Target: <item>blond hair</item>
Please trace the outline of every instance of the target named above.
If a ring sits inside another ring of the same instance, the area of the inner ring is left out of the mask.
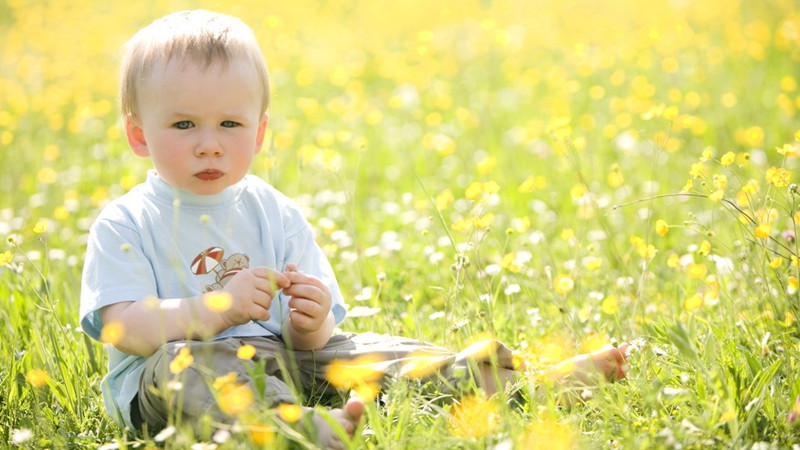
[[[268,71],[261,51],[252,29],[239,19],[228,15],[202,10],[192,10],[173,13],[156,20],[136,33],[127,43],[122,61],[119,91],[121,112],[124,118],[135,120],[138,113],[138,97],[141,86],[155,68],[163,68],[168,63],[175,60],[209,66],[215,62],[226,63],[233,59],[242,58],[252,63],[263,89],[262,104],[262,114],[267,112],[270,99]]]

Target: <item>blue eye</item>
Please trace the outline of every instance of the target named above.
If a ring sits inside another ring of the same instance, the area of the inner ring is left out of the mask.
[[[176,128],[183,130],[188,129],[193,127],[193,123],[190,121],[178,121],[180,122],[176,122],[173,126]]]
[[[227,121],[222,121],[220,125],[223,127],[227,127],[230,128],[235,127],[239,124],[237,122],[226,120]]]

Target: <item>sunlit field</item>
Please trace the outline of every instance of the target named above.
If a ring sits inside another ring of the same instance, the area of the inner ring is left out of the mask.
[[[341,326],[344,331],[389,333],[425,339],[457,351],[491,335],[511,345],[532,368],[542,369],[575,354],[623,342],[632,343],[626,381],[573,392],[571,407],[558,402],[559,391],[537,392],[533,373],[513,386],[522,403],[509,406],[509,394],[487,400],[472,395],[455,402],[422,392],[416,384],[400,382],[368,404],[365,423],[349,446],[367,448],[790,448],[800,440],[800,348],[798,288],[798,157],[800,153],[800,8],[791,0],[521,1],[150,1],[132,2],[0,0],[0,234],[0,444],[28,448],[241,448],[308,444],[290,427],[256,405],[237,412],[238,425],[199,435],[179,423],[156,436],[136,436],[120,428],[105,414],[99,383],[107,368],[103,346],[83,335],[78,322],[80,275],[89,225],[103,206],[144,180],[151,163],[128,150],[116,104],[117,69],[122,44],[140,27],[173,10],[202,7],[239,16],[255,29],[266,55],[273,83],[268,140],[252,171],[301,203],[336,271],[352,314]]]

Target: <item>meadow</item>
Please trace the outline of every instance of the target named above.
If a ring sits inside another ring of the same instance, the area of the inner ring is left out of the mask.
[[[121,2],[32,0],[0,0],[0,156],[6,161],[0,183],[0,446],[30,448],[253,448],[288,445],[296,436],[267,417],[214,434],[196,436],[179,426],[156,436],[132,436],[105,415],[99,384],[106,370],[103,346],[83,335],[78,322],[80,279],[88,227],[104,205],[143,180],[151,164],[128,149],[117,110],[116,83],[121,46],[138,28],[171,11],[203,7],[239,16],[255,29],[266,55],[273,83],[269,137],[252,170],[300,203],[337,273],[351,312],[341,329],[407,335],[461,350],[479,337],[494,336],[510,344],[531,367],[544,368],[563,358],[611,344],[631,342],[627,380],[579,391],[571,407],[558,404],[556,391],[534,396],[535,379],[519,381],[526,404],[509,407],[506,397],[441,402],[401,382],[369,404],[366,423],[351,448],[789,448],[800,445],[800,334],[798,330],[798,157],[800,153],[800,10],[793,0],[715,0],[593,1],[493,0],[160,1]]]

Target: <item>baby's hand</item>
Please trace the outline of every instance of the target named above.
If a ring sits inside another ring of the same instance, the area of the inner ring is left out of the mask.
[[[265,267],[255,267],[241,271],[231,278],[221,291],[231,294],[232,300],[231,307],[221,313],[224,319],[230,326],[244,324],[251,320],[263,321],[270,319],[269,308],[277,290],[289,287],[291,283],[285,274]]]
[[[288,304],[291,309],[289,313],[289,319],[294,330],[300,332],[313,332],[319,330],[327,318],[332,306],[331,294],[327,286],[316,277],[298,272],[295,264],[288,264],[284,273],[289,282],[289,286],[283,289],[284,294],[289,295],[290,299]]]

